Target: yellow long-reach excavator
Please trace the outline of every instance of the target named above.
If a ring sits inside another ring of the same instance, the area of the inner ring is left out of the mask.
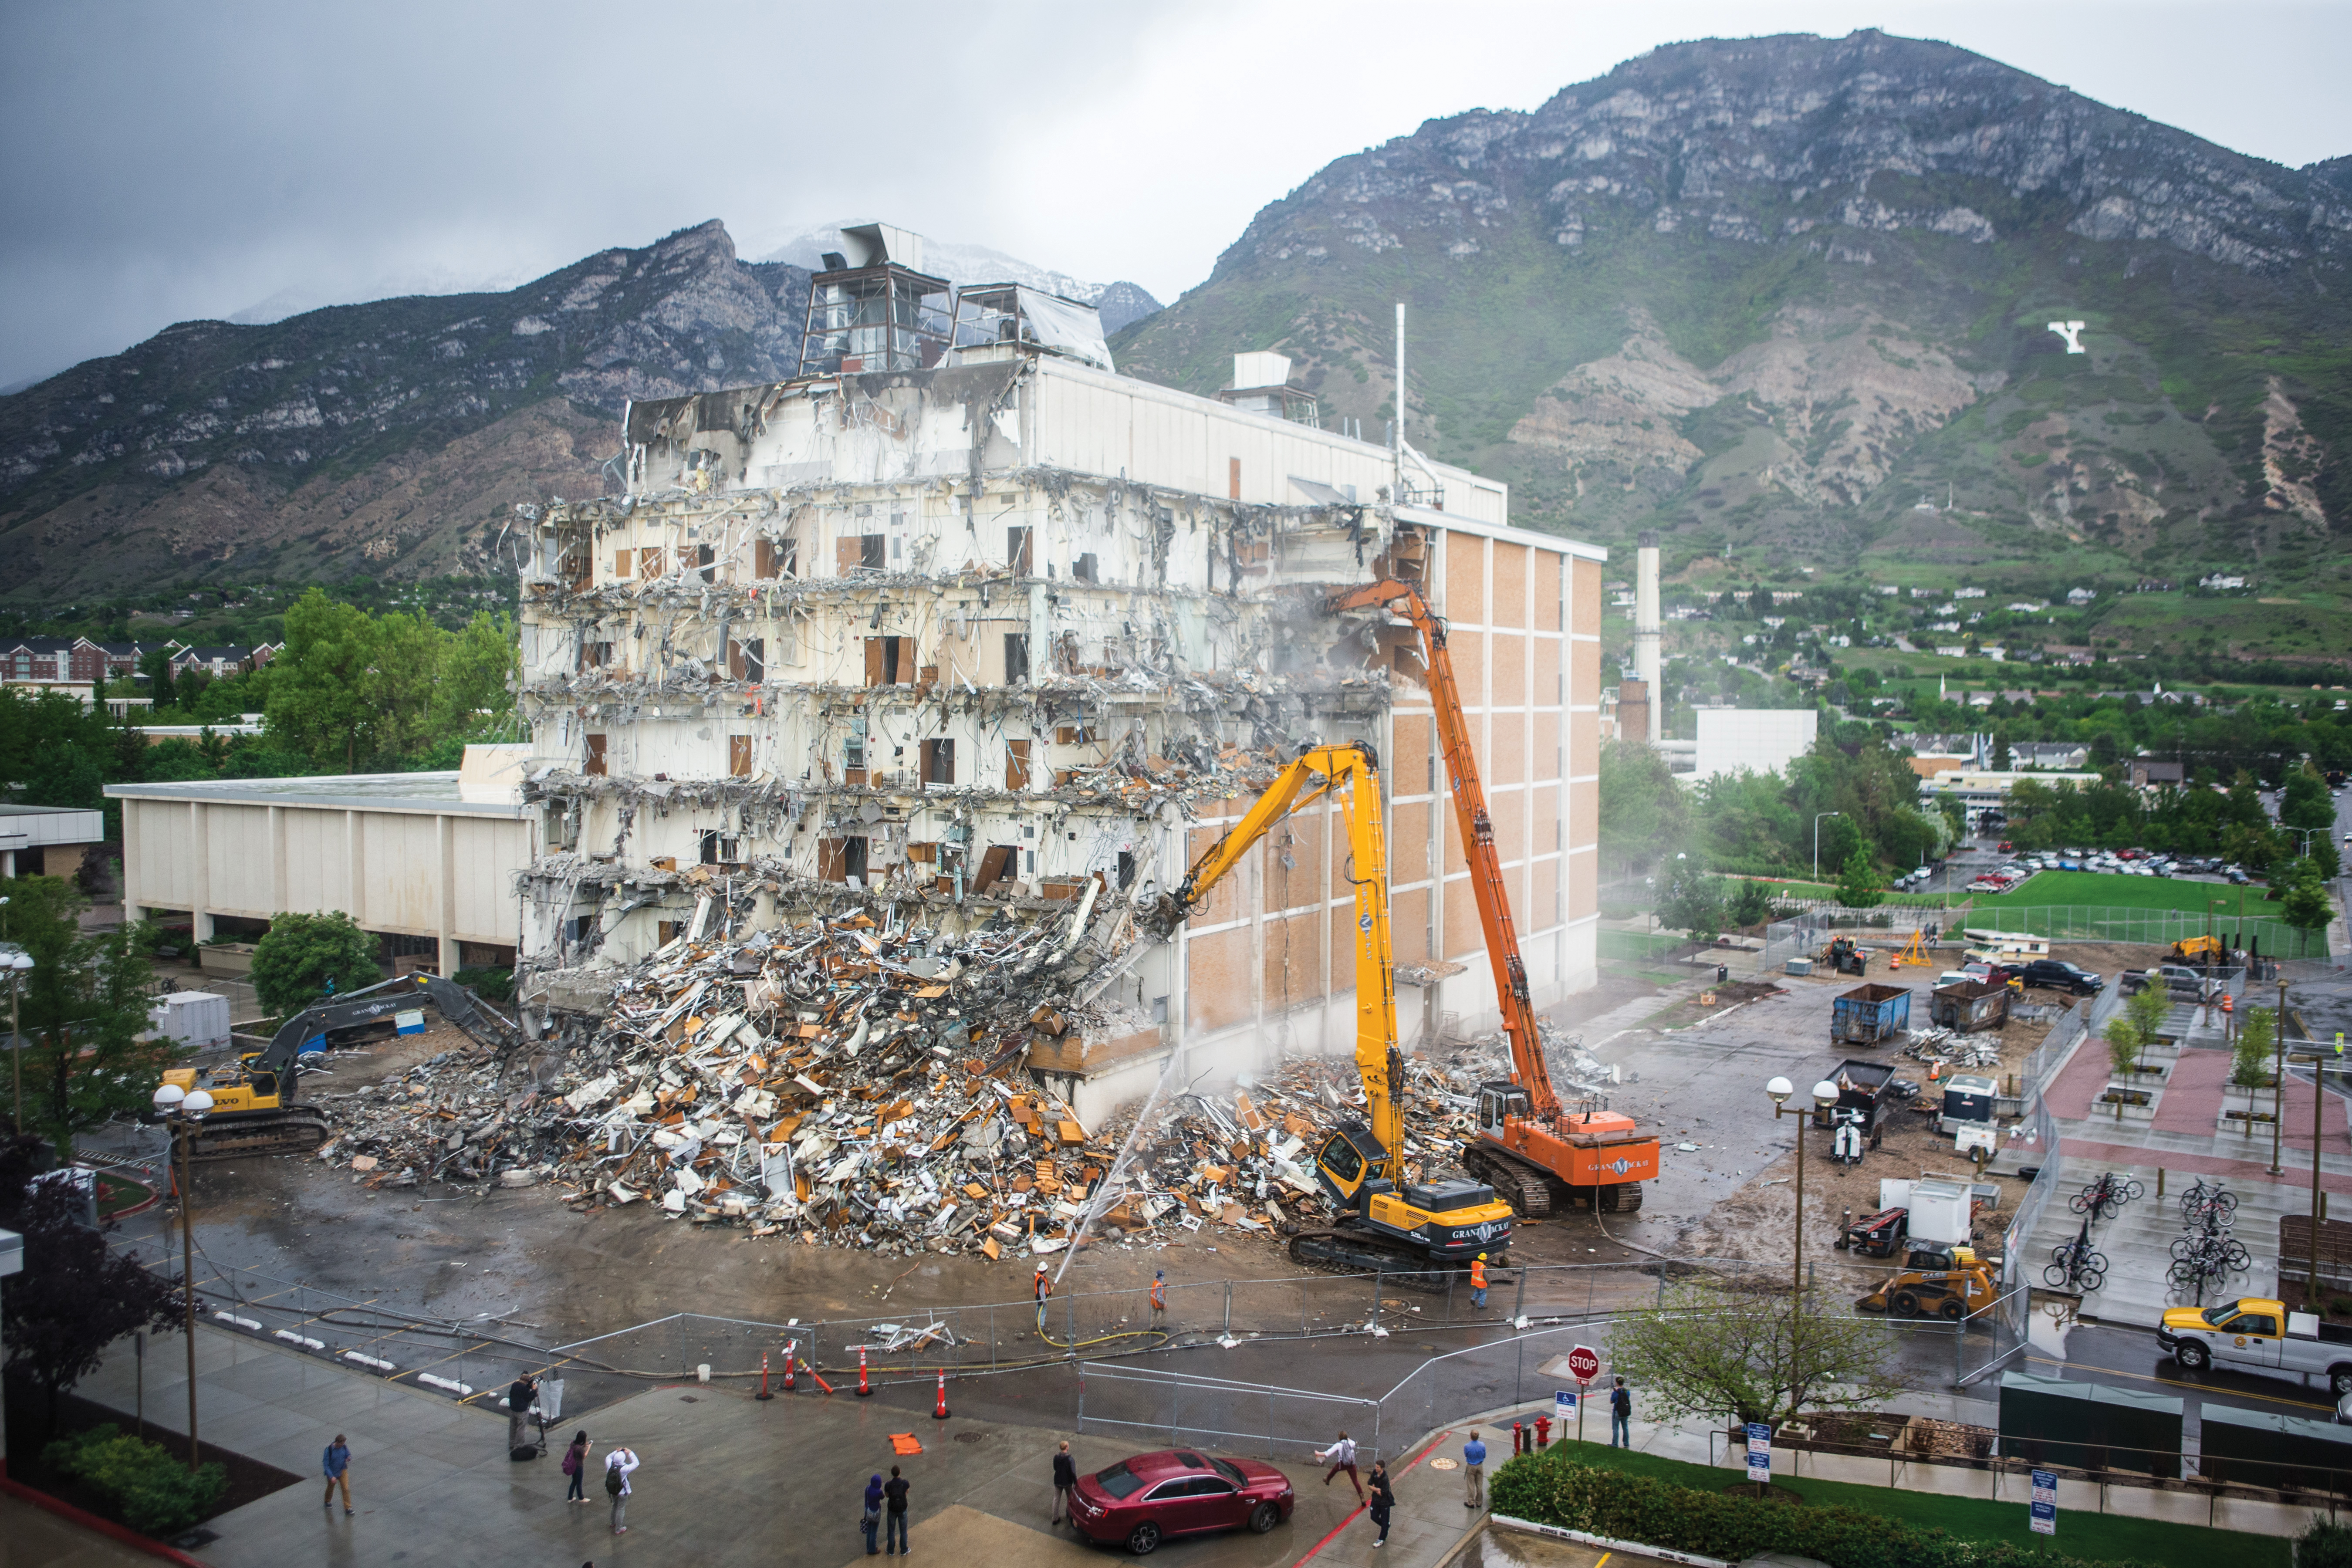
[[[1261,795],[1236,826],[1200,857],[1152,921],[1164,933],[1202,906],[1215,885],[1285,816],[1328,794],[1338,796],[1349,841],[1356,920],[1356,1060],[1367,1100],[1368,1122],[1345,1121],[1328,1135],[1315,1157],[1317,1180],[1343,1215],[1334,1226],[1300,1232],[1289,1244],[1293,1261],[1327,1268],[1381,1272],[1453,1270],[1484,1253],[1491,1266],[1503,1263],[1513,1224],[1511,1207],[1483,1184],[1403,1181],[1403,1112],[1398,1095],[1402,1063],[1397,1042],[1386,847],[1376,757],[1365,743],[1307,746]]]
[[[1628,1116],[1592,1100],[1570,1110],[1561,1105],[1549,1079],[1526,969],[1520,956],[1495,837],[1447,648],[1446,627],[1411,583],[1387,580],[1331,594],[1325,607],[1331,615],[1367,609],[1387,610],[1409,621],[1423,637],[1433,706],[1510,1056],[1512,1077],[1480,1085],[1478,1136],[1465,1146],[1461,1163],[1471,1175],[1492,1184],[1521,1216],[1543,1217],[1558,1207],[1586,1206],[1604,1212],[1631,1213],[1640,1208],[1645,1183],[1660,1171],[1660,1141]]]

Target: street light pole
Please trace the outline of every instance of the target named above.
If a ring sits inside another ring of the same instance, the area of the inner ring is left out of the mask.
[[[1817,885],[1820,880],[1820,863],[1819,824],[1824,817],[1842,816],[1843,813],[1832,811],[1816,815],[1813,819],[1813,879]]]
[[[21,1032],[21,979],[24,973],[35,967],[35,960],[27,953],[20,952],[8,956],[11,989],[11,1057],[14,1090],[14,1129],[18,1135],[23,1132],[21,1064],[23,1039]]]
[[[2321,1208],[2321,1151],[2325,1058],[2315,1049],[2307,1055],[2299,1054],[2284,1058],[2287,1062],[2307,1061],[2313,1066],[2315,1100],[2310,1209],[2310,1239],[2305,1309],[2307,1312],[2318,1300],[2316,1272],[2320,1236]]]
[[[212,1097],[204,1089],[184,1090],[169,1082],[154,1090],[153,1104],[172,1131],[180,1159],[180,1188],[184,1252],[183,1285],[185,1301],[186,1375],[188,1404],[189,1468],[192,1475],[198,1469],[197,1374],[195,1344],[196,1293],[193,1275],[193,1136],[205,1113],[212,1108]]]
[[[2286,996],[2287,984],[2283,977],[2278,983],[2279,1001],[2274,1027],[2274,1094],[2273,1160],[2268,1173],[2275,1176],[2283,1173],[2281,1160],[2284,1052],[2284,1034],[2286,1024]]]
[[[1803,1211],[1803,1180],[1805,1148],[1803,1133],[1811,1107],[1800,1106],[1797,1136],[1796,1210],[1792,1284],[1801,1300],[1804,1284],[1802,1242]],[[1776,1121],[1785,1112],[1785,1102],[1794,1092],[1793,1085],[1785,1078],[1776,1077],[1766,1085],[1766,1092],[1774,1103]],[[1839,1094],[1836,1083],[1824,1079],[1813,1086],[1811,1098],[1815,1107],[1825,1108],[1835,1103]]]

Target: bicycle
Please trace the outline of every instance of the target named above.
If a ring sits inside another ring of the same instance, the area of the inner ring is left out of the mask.
[[[2090,1247],[2085,1224],[2084,1232],[2071,1241],[2060,1244],[2053,1249],[2053,1260],[2044,1269],[2045,1285],[2053,1288],[2074,1288],[2087,1293],[2102,1288],[2108,1262],[2105,1256]]]

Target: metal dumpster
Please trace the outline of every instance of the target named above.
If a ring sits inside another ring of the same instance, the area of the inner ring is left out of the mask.
[[[1912,994],[1908,988],[1871,983],[1839,995],[1833,1004],[1832,1039],[1838,1043],[1867,1045],[1879,1044],[1908,1031]]]
[[[1937,987],[1930,993],[1930,1014],[1933,1024],[1964,1033],[2002,1026],[2008,1017],[2012,994],[2007,985],[1972,980]]]

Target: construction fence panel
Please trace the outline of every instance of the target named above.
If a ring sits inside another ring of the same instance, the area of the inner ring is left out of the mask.
[[[1366,1469],[1379,1455],[1375,1433],[1381,1407],[1377,1400],[1351,1394],[1292,1388],[1156,1368],[1095,1363],[1079,1371],[1078,1431],[1127,1436],[1139,1445],[1202,1446],[1232,1454],[1297,1463],[1307,1453],[1328,1447],[1342,1430],[1359,1438],[1359,1466]]]

